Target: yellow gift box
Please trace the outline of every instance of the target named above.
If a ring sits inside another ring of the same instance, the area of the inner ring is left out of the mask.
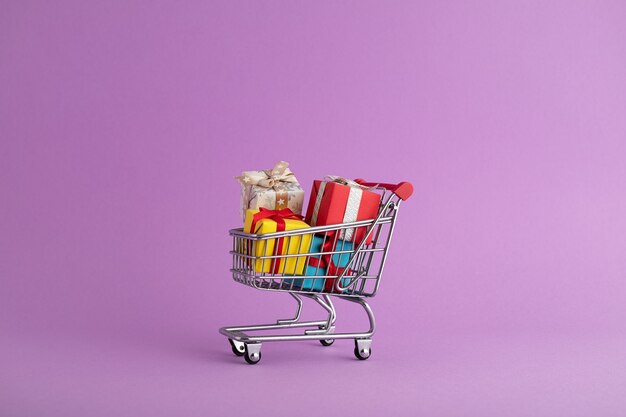
[[[244,231],[248,233],[265,234],[284,230],[286,231],[308,228],[311,226],[299,219],[288,209],[281,210],[247,209],[245,218]],[[266,256],[271,256],[302,253],[307,254],[310,248],[312,237],[312,233],[281,238],[254,241],[250,253],[257,257]],[[306,256],[260,259],[254,260],[254,272],[261,272],[279,274],[302,274],[306,265]]]

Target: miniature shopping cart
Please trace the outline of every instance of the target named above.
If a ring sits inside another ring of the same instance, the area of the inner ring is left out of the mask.
[[[228,338],[233,352],[236,356],[243,356],[248,364],[257,364],[261,358],[261,347],[263,342],[301,340],[318,340],[324,346],[329,346],[337,339],[355,339],[354,355],[363,361],[371,356],[371,338],[375,331],[375,319],[371,308],[365,299],[374,296],[377,292],[388,252],[400,203],[411,196],[413,189],[411,183],[387,184],[370,183],[357,179],[357,183],[381,194],[379,213],[375,219],[264,234],[244,233],[242,228],[229,230],[233,240],[231,272],[235,281],[261,290],[286,292],[296,300],[297,306],[295,317],[270,324],[224,327],[218,331]],[[359,304],[365,311],[369,320],[369,330],[363,332],[335,333],[336,311],[330,296]],[[303,262],[308,265],[311,259],[336,259],[343,256],[342,268],[328,268],[320,274],[319,265],[314,270],[306,269],[303,275],[287,274],[274,268],[260,269],[255,267],[256,262],[276,263]],[[304,235],[322,237],[324,242],[332,241],[332,245],[324,245],[314,252],[304,253],[280,254],[266,249],[275,245],[266,244],[270,239],[286,239],[301,245],[306,241]],[[321,306],[328,314],[326,320],[314,321],[300,321],[303,297],[311,299]],[[346,246],[336,244],[341,237],[358,232],[363,236],[358,244]],[[254,247],[265,243],[265,251],[261,257]],[[295,328],[306,328],[302,334],[284,333]],[[283,333],[267,333],[281,329]],[[271,270],[271,272],[257,272],[260,270]]]

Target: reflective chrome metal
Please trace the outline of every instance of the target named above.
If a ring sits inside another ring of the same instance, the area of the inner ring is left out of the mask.
[[[299,320],[302,309],[302,305],[303,305],[301,298],[297,294],[293,293],[288,293],[296,300],[298,304],[297,310],[294,318],[291,319],[287,319],[277,320],[277,324],[295,323]]]
[[[246,359],[250,364],[260,361],[261,343],[269,341],[318,340],[331,344],[335,339],[355,339],[355,354],[360,359],[366,359],[371,353],[371,338],[375,331],[375,317],[365,298],[374,296],[378,290],[393,233],[401,199],[381,186],[376,188],[382,194],[380,211],[375,219],[258,235],[244,232],[240,229],[231,229],[230,234],[233,238],[231,272],[235,281],[261,290],[286,292],[292,296],[298,304],[294,318],[278,320],[274,324],[222,327],[219,332],[228,337],[239,354],[245,345]],[[337,250],[301,253],[303,238],[299,241],[297,254],[269,254],[267,244],[262,256],[256,256],[255,248],[260,242],[283,237],[287,246],[292,238],[309,234],[328,236],[350,228],[356,232],[359,228],[366,228],[366,234],[362,241],[351,250]],[[341,275],[318,275],[319,265],[315,268],[315,275],[294,275],[285,273],[288,258],[294,258],[295,263],[305,262],[305,271],[310,257],[323,255],[349,255],[347,263]],[[335,332],[336,312],[331,296],[362,305],[369,320],[369,330],[360,332]],[[300,321],[303,304],[301,297],[310,298],[327,312],[327,319],[314,321]],[[279,273],[256,272],[255,263],[270,264],[270,270],[274,269],[272,264],[282,262]],[[303,333],[257,334],[263,332],[307,327]],[[320,290],[313,285],[302,287],[305,279],[325,284],[332,279],[332,285],[322,285]],[[372,241],[369,245],[365,240],[371,236]]]
[[[360,359],[366,359],[370,357],[371,351],[371,347],[372,339],[355,339],[355,355]]]
[[[245,344],[245,351],[246,361],[251,364],[256,363],[261,359],[261,348],[262,344],[260,343],[248,343],[250,344]]]

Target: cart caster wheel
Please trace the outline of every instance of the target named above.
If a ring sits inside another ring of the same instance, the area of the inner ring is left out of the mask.
[[[244,356],[245,361],[249,364],[253,365],[258,363],[261,359],[261,352],[250,354],[249,354],[246,352]]]
[[[354,353],[356,357],[360,360],[364,360],[368,359],[371,355],[371,340],[361,340],[359,344],[359,340],[356,340],[355,343]]]
[[[250,345],[246,345],[245,348],[244,358],[247,363],[252,365],[256,364],[260,361],[262,356],[261,353],[260,348],[260,344],[257,345],[259,346],[251,347]]]
[[[330,346],[334,343],[335,339],[322,339],[318,341],[324,346]],[[318,329],[323,330],[327,328],[324,326],[318,326]],[[331,327],[331,332],[333,332],[334,328],[334,326]]]
[[[231,339],[228,339],[232,349],[232,351],[235,355],[240,357],[244,355],[245,353],[245,348],[244,343],[240,342],[237,342]]]
[[[365,360],[369,358],[371,354],[371,349],[366,349],[365,351],[361,351],[357,348],[355,346],[354,352],[355,356],[360,360]]]
[[[331,346],[334,342],[336,340],[332,339],[323,339],[318,341],[324,346]]]

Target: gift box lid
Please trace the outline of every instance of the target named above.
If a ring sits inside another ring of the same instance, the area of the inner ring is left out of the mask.
[[[261,211],[260,210],[252,209],[248,209],[246,212],[246,216],[244,226],[244,232],[248,233],[263,234],[272,233],[277,231],[277,221],[271,218],[265,218],[255,221],[254,220],[254,216]],[[308,228],[310,227],[305,221],[294,218],[283,218],[285,229],[283,230],[292,230]],[[251,230],[253,226],[255,230]],[[271,211],[277,212],[273,210],[267,210]]]
[[[316,225],[326,225],[343,223],[346,216],[346,211],[352,207],[348,207],[351,188],[350,186],[331,181],[314,180],[313,187],[307,210],[306,221],[311,224],[314,218]],[[351,221],[372,219],[377,217],[381,198],[380,194],[366,190],[361,190],[360,196],[360,200],[353,217],[356,217]],[[322,183],[325,183],[322,197],[318,196]],[[316,204],[319,197],[321,199],[318,204]],[[318,206],[316,213],[316,205]]]

